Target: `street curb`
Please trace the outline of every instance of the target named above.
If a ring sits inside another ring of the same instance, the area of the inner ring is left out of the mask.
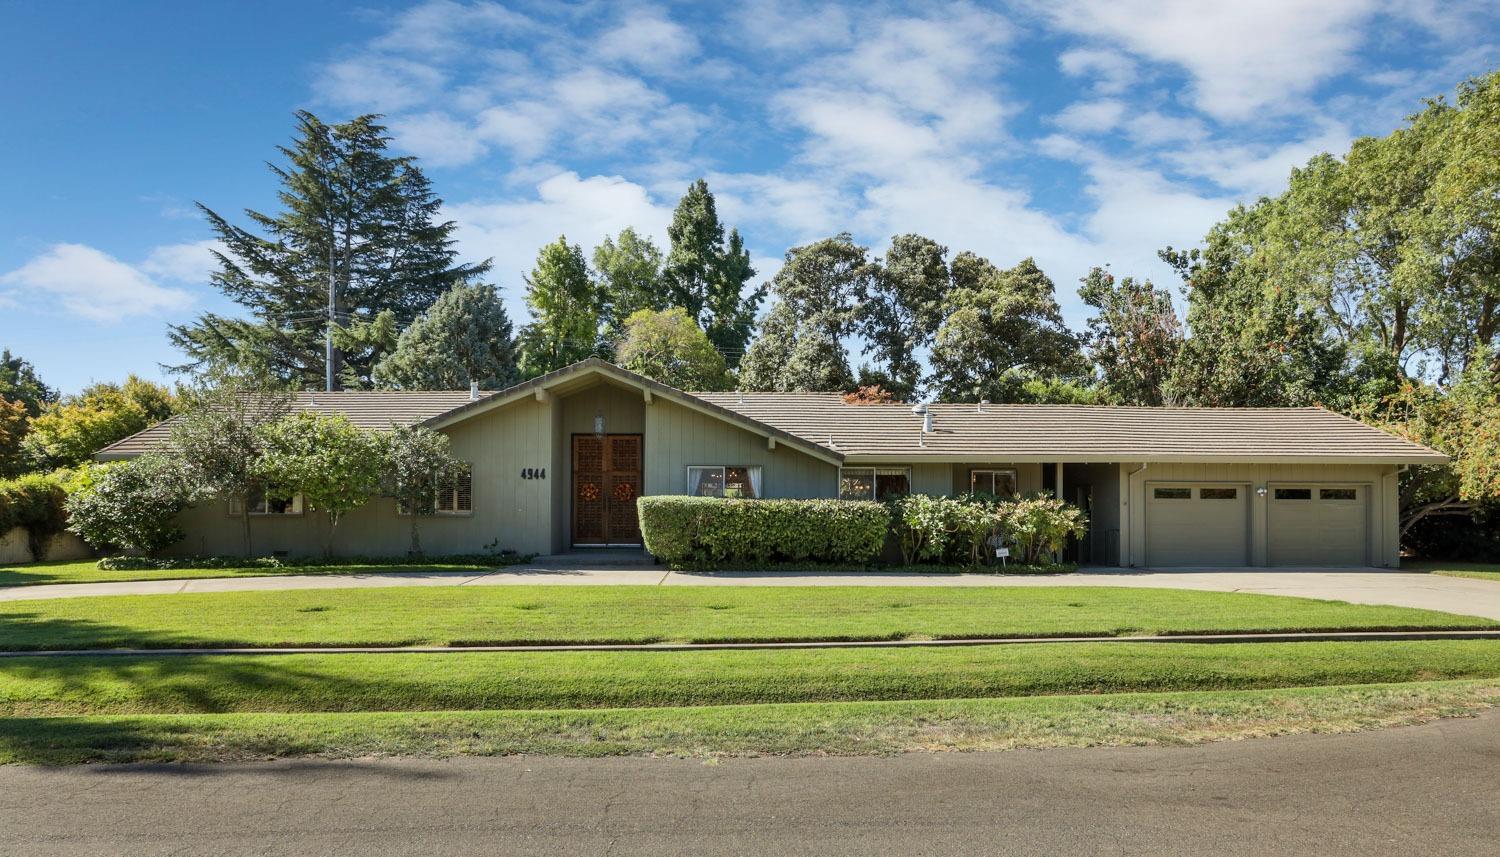
[[[26,650],[0,651],[0,659],[35,657],[339,654],[412,654],[592,652],[662,652],[874,648],[931,648],[998,645],[1105,643],[1186,643],[1209,644],[1244,643],[1417,641],[1500,639],[1500,629],[1492,630],[1447,630],[1247,633],[1121,636],[1018,637],[906,640],[597,644],[534,644],[454,646],[360,647],[260,647]]]

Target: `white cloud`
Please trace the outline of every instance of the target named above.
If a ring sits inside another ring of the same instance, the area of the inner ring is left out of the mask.
[[[629,11],[625,22],[600,36],[595,53],[601,59],[619,61],[647,70],[662,71],[678,68],[697,55],[699,48],[698,40],[690,31],[670,19],[660,9],[634,9]]]
[[[383,55],[362,55],[329,64],[315,83],[315,88],[321,97],[338,104],[363,109],[373,108],[388,111],[397,111],[424,104],[434,98],[446,83],[444,74],[432,66],[402,58]]]
[[[485,154],[486,147],[473,128],[440,111],[400,116],[391,121],[391,130],[404,148],[421,158],[428,165],[446,167],[471,163]]]
[[[759,48],[778,52],[805,51],[847,44],[852,36],[851,16],[845,9],[833,4],[820,3],[812,4],[783,2],[779,0],[752,0],[738,5],[730,18],[732,24]]]
[[[1162,159],[1184,174],[1209,179],[1221,187],[1252,197],[1277,194],[1286,188],[1291,169],[1304,165],[1311,157],[1324,152],[1341,154],[1347,150],[1353,137],[1349,129],[1340,123],[1329,120],[1321,123],[1311,136],[1278,144],[1264,145],[1201,142],[1188,148],[1163,154]]]
[[[1118,126],[1126,113],[1126,106],[1123,102],[1113,99],[1101,99],[1097,100],[1076,102],[1065,108],[1052,118],[1059,127],[1072,132],[1098,134],[1108,132]]]
[[[1198,109],[1225,121],[1242,121],[1298,108],[1302,97],[1330,77],[1349,68],[1364,34],[1363,24],[1379,10],[1376,0],[1258,0],[1252,3],[1229,0],[1059,0],[1045,5],[1057,27],[1087,36],[1101,38],[1149,60],[1179,66],[1192,77],[1191,98]]]
[[[109,322],[129,317],[185,309],[192,301],[192,296],[182,290],[162,287],[137,268],[89,246],[67,243],[54,245],[19,268],[0,276],[0,286],[6,286],[12,300],[31,305],[59,304],[66,311],[94,321]]]
[[[535,21],[496,2],[453,2],[449,0],[430,0],[398,15],[386,34],[374,42],[376,48],[393,51],[437,55],[450,51],[455,41],[481,36],[500,34],[514,35],[534,31],[536,27]]]
[[[1123,93],[1136,81],[1138,74],[1135,63],[1128,57],[1116,51],[1104,49],[1074,48],[1059,54],[1059,67],[1068,75],[1077,77],[1094,76],[1093,87],[1099,94],[1116,95]]]
[[[210,273],[218,268],[218,259],[213,255],[214,251],[224,252],[224,247],[218,240],[208,239],[195,242],[160,246],[152,250],[139,266],[140,270],[155,277],[187,283],[202,283],[207,281]]]

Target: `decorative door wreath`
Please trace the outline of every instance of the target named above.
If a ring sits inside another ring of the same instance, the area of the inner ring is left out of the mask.
[[[580,499],[591,502],[596,501],[600,498],[600,486],[594,483],[585,483],[580,486],[579,491]]]
[[[629,483],[617,483],[613,490],[613,499],[617,502],[627,502],[633,499],[634,493],[633,485]]]

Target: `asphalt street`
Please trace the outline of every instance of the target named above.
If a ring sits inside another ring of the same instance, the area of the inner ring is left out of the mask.
[[[207,766],[0,767],[0,853],[33,857],[100,855],[561,855],[931,855],[1469,855],[1500,854],[1500,806],[1494,787],[1500,766],[1500,714],[1360,734],[1274,738],[1183,747],[919,754],[883,758],[613,759],[484,758],[270,762]]]

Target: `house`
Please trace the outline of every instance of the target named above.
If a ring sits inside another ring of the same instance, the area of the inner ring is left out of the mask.
[[[437,514],[421,523],[423,547],[433,553],[465,553],[497,548],[548,555],[578,547],[640,544],[635,499],[640,495],[688,494],[717,496],[876,499],[899,493],[1050,492],[1088,510],[1091,530],[1074,549],[1085,564],[1139,566],[1398,566],[1398,473],[1406,466],[1444,462],[1444,455],[1321,408],[1202,409],[1050,405],[936,404],[849,404],[837,393],[686,393],[593,358],[498,392],[348,392],[299,394],[294,406],[346,414],[357,426],[385,430],[393,424],[424,424],[449,435],[455,454],[469,464],[469,476],[437,499]],[[231,554],[240,550],[240,514],[252,514],[257,552],[316,553],[324,544],[327,522],[294,499],[239,509],[222,502],[202,504],[183,515],[187,538],[172,550],[180,554]],[[342,519],[333,544],[340,553],[398,555],[407,549],[408,528],[394,501],[379,497]],[[166,441],[170,428],[161,424],[100,451],[101,461],[130,457]]]

